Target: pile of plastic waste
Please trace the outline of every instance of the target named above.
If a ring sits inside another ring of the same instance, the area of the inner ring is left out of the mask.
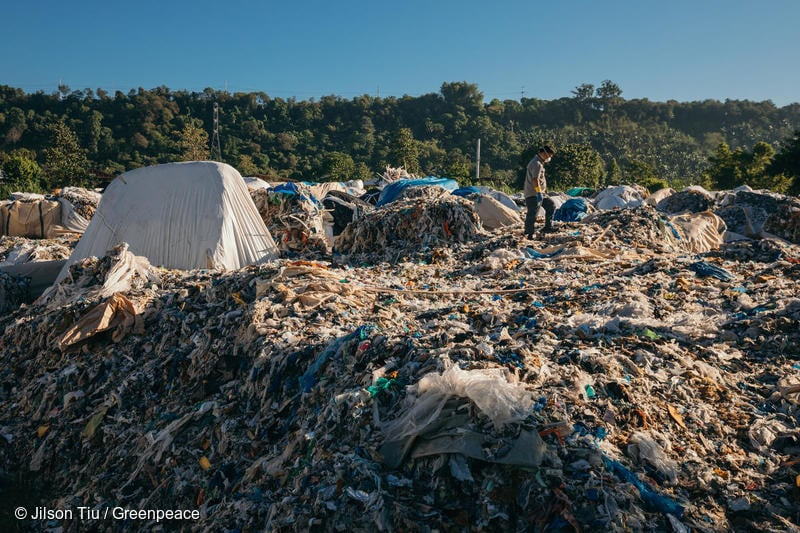
[[[792,531],[799,525],[800,303],[800,247],[780,239],[739,240],[699,252],[681,244],[666,215],[648,205],[593,213],[575,222],[556,222],[557,233],[522,241],[520,226],[483,230],[469,201],[438,189],[419,188],[350,224],[337,240],[341,255],[293,254],[269,263],[230,271],[158,269],[123,246],[71,266],[69,276],[39,300],[0,316],[0,494],[3,509],[71,509],[75,515],[39,520],[0,515],[2,529],[58,530],[367,531]],[[196,518],[160,521],[149,515],[103,520],[103,509],[197,510]],[[96,509],[102,518],[80,520],[79,508]]]

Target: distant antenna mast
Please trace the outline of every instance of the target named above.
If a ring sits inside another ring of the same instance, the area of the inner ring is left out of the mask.
[[[222,161],[219,133],[219,120],[218,116],[219,110],[219,106],[217,102],[214,102],[213,107],[213,134],[211,144],[211,160],[223,162]]]
[[[525,89],[524,84],[521,89],[521,99],[524,99],[525,97]]]

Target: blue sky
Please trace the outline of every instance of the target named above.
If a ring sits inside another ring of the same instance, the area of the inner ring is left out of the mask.
[[[486,101],[534,97],[548,100],[567,96],[583,82],[598,86],[607,78],[620,86],[626,99],[647,98],[653,101],[724,99],[771,100],[778,106],[800,101],[800,0],[711,0],[627,1],[573,0],[480,2],[469,0],[331,1],[174,0],[123,2],[90,0],[77,2],[37,0],[4,5],[0,19],[0,84],[31,91],[55,92],[60,81],[74,90],[102,88],[110,92],[164,86],[174,90],[202,91],[206,87],[234,92],[264,92],[273,97],[308,99],[334,94],[347,99],[366,94],[383,97],[437,93],[443,82],[464,81],[477,84]]]

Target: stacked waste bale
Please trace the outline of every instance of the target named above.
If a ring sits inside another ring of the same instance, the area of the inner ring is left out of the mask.
[[[625,243],[651,248],[660,252],[670,252],[680,249],[680,236],[677,229],[670,225],[667,218],[646,203],[635,209],[628,209],[620,211],[599,211],[589,215],[582,220],[582,224],[593,224],[605,229],[607,238],[612,238]]]
[[[80,215],[87,220],[91,220],[103,195],[95,191],[78,187],[63,187],[56,195],[56,197],[65,199],[71,203],[74,210]]]
[[[472,206],[472,202],[437,187],[412,187],[394,202],[385,205],[350,225],[336,238],[334,251],[343,254],[369,254],[394,260],[425,248],[433,248],[455,243],[467,243],[478,239],[484,233],[479,219]]]
[[[283,252],[295,253],[305,251],[314,251],[325,254],[330,248],[325,231],[326,217],[331,218],[329,214],[325,212],[321,203],[308,192],[308,186],[291,182],[290,187],[250,189],[251,196],[272,237]]]

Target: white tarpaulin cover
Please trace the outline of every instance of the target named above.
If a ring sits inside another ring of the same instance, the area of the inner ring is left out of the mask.
[[[107,188],[90,223],[58,278],[66,276],[69,265],[84,258],[93,256],[102,257],[117,244],[127,242],[131,252],[138,256],[144,256],[154,265],[177,269],[213,268],[233,269],[277,258],[279,252],[253,202],[243,179],[237,170],[227,164],[214,162],[187,162],[163,164],[132,170],[116,178]]]
[[[633,187],[626,185],[610,187],[598,193],[594,200],[594,205],[597,209],[604,210],[610,210],[616,208],[629,208],[638,207],[644,201],[639,191]]]

